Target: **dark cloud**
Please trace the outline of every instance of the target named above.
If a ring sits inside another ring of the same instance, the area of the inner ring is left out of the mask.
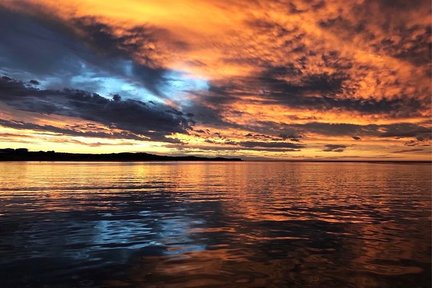
[[[357,63],[342,50],[328,50],[312,46],[303,40],[309,36],[302,32],[301,26],[288,26],[267,18],[250,19],[246,23],[269,42],[278,44],[273,54],[283,51],[283,56],[275,63],[282,62],[276,66],[269,64],[257,55],[234,55],[226,59],[230,63],[253,65],[262,69],[262,73],[254,77],[230,80],[225,83],[213,83],[220,94],[225,94],[231,96],[219,98],[236,99],[259,94],[262,99],[262,104],[281,104],[289,107],[316,110],[354,111],[363,114],[377,114],[381,116],[396,118],[419,116],[430,106],[429,88],[419,84],[411,85],[419,79],[404,79],[393,70],[386,72],[383,79],[376,78],[377,85],[381,90],[392,91],[387,87],[394,86],[395,95],[380,95],[380,91],[360,97],[356,93],[364,77],[371,73],[379,76],[382,71],[377,71],[373,63]],[[413,24],[407,10],[413,10],[410,4],[398,3],[394,7],[385,1],[361,1],[361,3],[349,3],[340,7],[353,12],[334,17],[327,15],[322,19],[317,19],[326,32],[333,32],[334,36],[341,38],[348,43],[355,43],[353,38],[363,38],[361,45],[371,43],[371,50],[375,50],[377,54],[408,60],[419,67],[426,67],[431,59],[431,30],[429,26]],[[417,1],[413,6],[428,12],[430,8],[428,1]],[[317,66],[331,72],[313,74],[309,68]],[[270,1],[288,7],[296,7],[296,4],[279,1]],[[321,1],[318,6],[325,7],[325,1]],[[256,42],[252,41],[257,46],[268,44]],[[317,47],[324,38],[317,39]],[[290,58],[290,64],[283,61]],[[406,6],[410,6],[410,9],[402,9]],[[421,68],[417,73],[424,73]],[[382,80],[385,84],[380,85]]]
[[[305,147],[304,145],[295,143],[285,142],[276,142],[270,141],[266,142],[254,141],[242,141],[244,142],[239,142],[238,145],[248,148],[253,148],[257,147],[264,148],[287,148],[297,150]]]
[[[431,145],[432,135],[423,134],[423,136],[416,136],[415,138],[405,142],[404,145],[407,146],[423,146],[428,147]]]
[[[44,18],[16,12],[0,7],[0,32],[2,39],[0,43],[0,69],[16,78],[23,80],[28,77],[33,77],[43,80],[50,76],[49,87],[57,89],[77,85],[71,80],[81,77],[88,77],[87,82],[81,84],[80,88],[95,92],[101,84],[99,79],[117,77],[143,87],[150,91],[155,95],[164,96],[160,88],[166,84],[165,74],[170,71],[159,65],[153,58],[157,57],[158,52],[156,48],[145,49],[145,47],[154,47],[155,39],[167,35],[167,31],[150,26],[138,26],[125,30],[121,36],[115,34],[113,28],[93,18],[78,18],[67,25],[59,20],[43,13]],[[134,53],[139,53],[139,62],[136,61]]]
[[[410,137],[419,138],[423,138],[432,139],[432,132],[431,128],[429,128],[410,123],[401,123],[397,124],[382,125],[380,132],[380,137],[388,137],[403,138]]]
[[[422,106],[421,101],[411,98],[403,97],[388,99],[384,98],[380,99],[373,98],[361,99],[349,97],[351,88],[346,88],[343,84],[348,77],[341,72],[333,74],[324,73],[302,76],[299,83],[295,84],[285,80],[267,77],[263,77],[253,80],[255,84],[269,92],[263,94],[264,98],[271,101],[270,103],[275,103],[295,108],[304,108],[308,109],[321,110],[325,109],[330,110],[355,111],[364,114],[387,114],[394,117],[418,115],[418,111]],[[250,85],[253,85],[251,81]]]
[[[276,104],[294,108],[299,108],[311,110],[321,110],[348,111],[358,112],[364,114],[378,114],[396,118],[401,117],[418,116],[422,107],[426,105],[419,100],[402,96],[393,98],[383,98],[379,99],[371,97],[364,99],[353,98],[349,97],[351,88],[344,87],[344,81],[346,81],[348,76],[341,72],[331,74],[327,73],[304,75],[300,76],[299,80],[288,81],[294,72],[292,67],[273,67],[263,72],[261,76],[232,79],[223,82],[221,81],[211,83],[208,95],[201,95],[203,99],[202,105],[209,107],[214,107],[216,103],[220,109],[213,108],[212,114],[216,117],[222,111],[224,111],[224,105],[232,103],[241,100],[250,102],[255,101],[262,105],[272,105]],[[260,99],[251,96],[260,94]],[[285,77],[278,76],[285,73]]]
[[[340,136],[359,135],[355,137],[366,136],[389,138],[411,138],[421,137],[431,139],[432,137],[432,133],[431,129],[417,124],[409,123],[401,123],[377,125],[375,124],[364,125],[343,123],[332,123],[310,122],[309,123],[292,125],[289,127],[295,128],[304,133],[314,133],[331,136]]]
[[[85,54],[85,49],[65,33],[68,30],[64,24],[47,19],[37,19],[31,16],[13,12],[4,8],[0,7],[0,32],[2,39],[0,42],[0,60],[1,68],[12,68],[36,75],[40,75],[49,76],[55,74],[63,74],[66,70],[73,71],[79,70],[79,64],[80,55]],[[70,58],[77,60],[72,62]]]
[[[66,89],[62,90],[45,90],[25,85],[23,82],[7,79],[9,78],[0,78],[0,101],[1,101],[17,109],[45,114],[54,114],[75,117],[100,123],[110,127],[117,128],[139,135],[147,137],[152,140],[172,142],[173,140],[165,137],[174,133],[187,133],[193,124],[192,120],[181,112],[162,104],[154,104],[133,100],[110,100],[94,93],[90,93],[86,91]]]
[[[335,123],[309,122],[302,124],[292,124],[264,121],[258,121],[254,125],[244,126],[248,131],[255,131],[267,135],[268,139],[280,137],[280,139],[289,139],[292,141],[307,139],[310,134],[315,134],[336,137],[340,136],[345,137],[350,137],[355,140],[360,140],[364,137],[397,138],[411,139],[415,144],[432,139],[432,132],[431,128],[419,124],[407,123],[381,124],[383,125],[371,124],[365,125],[346,123]],[[255,133],[250,133],[249,136],[260,135]],[[289,136],[286,138],[283,136]]]
[[[383,38],[380,42],[375,44],[374,47],[377,52],[384,54],[389,54],[397,58],[408,61],[419,66],[431,62],[432,45],[430,41],[431,27],[427,26],[413,26],[408,28],[404,28],[403,32],[400,34],[400,38],[390,37]],[[417,35],[414,37],[411,35]]]
[[[273,21],[266,19],[261,18],[257,18],[255,19],[250,19],[246,20],[246,24],[254,29],[257,33],[263,34],[274,35],[272,36],[276,38],[279,37],[284,37],[288,35],[294,36],[298,36],[299,31],[299,27],[293,27],[290,29],[274,21]]]
[[[363,43],[368,43],[375,52],[381,54],[390,56],[411,62],[417,66],[426,65],[431,59],[430,25],[424,24],[414,24],[411,16],[415,15],[420,18],[425,17],[430,14],[431,8],[430,1],[423,0],[407,1],[369,0],[371,1],[362,1],[352,6],[350,12],[345,15],[338,15],[333,18],[320,19],[319,24],[322,28],[333,32],[335,36],[348,41],[352,39],[353,35],[363,38]]]
[[[66,125],[64,128],[50,125],[41,125],[23,121],[9,120],[4,120],[0,119],[0,125],[6,127],[17,129],[27,129],[41,132],[42,133],[52,133],[60,135],[78,136],[85,137],[110,138],[108,139],[123,139],[142,140],[146,140],[147,138],[143,136],[137,135],[126,131],[122,132],[104,131],[102,130],[98,131],[94,131],[87,129],[89,127],[83,126],[85,127],[79,126],[74,127]]]
[[[158,56],[159,51],[156,49],[158,37],[165,37],[169,32],[163,29],[151,26],[138,26],[126,29],[120,35],[116,35],[112,27],[99,21],[98,19],[91,17],[77,18],[73,22],[74,28],[78,30],[85,43],[94,49],[91,49],[105,59],[124,59],[139,58],[140,64],[133,62],[128,73],[145,85],[146,88],[158,95],[162,94],[159,88],[165,82],[164,74],[168,71],[155,60]],[[117,70],[115,74],[125,74],[120,67],[109,67],[113,70]]]
[[[275,137],[263,134],[255,134],[249,133],[245,135],[245,137],[255,139],[252,141],[233,141],[226,138],[222,136],[218,133],[213,133],[213,138],[216,137],[220,140],[224,141],[216,141],[211,138],[207,138],[205,135],[205,142],[207,143],[220,145],[220,150],[228,149],[229,150],[243,150],[266,151],[286,152],[295,151],[299,151],[306,146],[299,143],[295,143],[283,141],[284,139],[280,137]],[[208,147],[212,149],[215,147]]]
[[[283,133],[278,135],[284,140],[288,139],[295,142],[299,142],[301,140],[302,136],[294,133],[295,134],[287,134]]]
[[[342,152],[348,147],[345,145],[331,144],[327,144],[322,151],[329,152]]]
[[[425,150],[423,149],[417,148],[415,149],[408,149],[395,151],[392,153],[408,153],[417,152],[421,152]]]
[[[184,108],[184,112],[193,114],[196,121],[207,126],[212,127],[222,127],[241,128],[241,125],[225,121],[221,115],[225,105],[231,103],[232,100],[230,99],[229,95],[219,93],[218,88],[211,85],[208,91],[204,92],[191,92],[191,95],[194,95],[198,100],[193,102]]]
[[[234,123],[227,123],[220,121],[212,123],[218,123],[219,128],[224,127],[243,129],[251,132],[244,134],[244,137],[251,139],[247,146],[252,146],[254,142],[276,142],[276,144],[269,144],[270,146],[285,145],[282,141],[289,140],[292,142],[307,141],[311,134],[316,134],[324,136],[341,137],[349,137],[355,140],[359,141],[366,137],[405,139],[410,140],[404,144],[408,146],[429,145],[427,140],[432,139],[432,130],[428,127],[430,123],[425,123],[427,126],[411,123],[404,123],[384,124],[380,125],[374,124],[369,124],[365,125],[346,123],[335,123],[309,122],[302,124],[293,124],[264,121],[257,121],[249,125],[238,125]],[[198,136],[212,141],[213,135],[208,131],[202,131],[200,132],[196,131]],[[224,144],[230,144],[239,145],[236,142],[232,143],[227,138]],[[293,142],[286,145],[296,149],[300,149],[304,147],[292,147]],[[217,142],[208,142],[214,144]],[[216,111],[212,112],[217,115]]]
[[[230,151],[241,152],[249,152],[253,151],[258,152],[276,152],[280,153],[291,152],[295,152],[300,151],[299,149],[278,147],[274,148],[270,147],[244,147],[236,145],[229,145],[223,144],[215,146],[196,145],[190,144],[186,145],[168,144],[167,147],[173,148],[184,151],[189,149],[196,153],[197,150],[204,152],[221,152],[225,151],[230,152]],[[211,143],[214,144],[216,143]]]
[[[292,129],[297,129],[301,134],[308,133],[313,133],[322,135],[333,136],[350,136],[354,134],[360,135],[367,134],[372,134],[376,129],[369,127],[369,125],[363,126],[354,124],[344,123],[331,123],[313,122],[309,122],[304,124],[298,124],[287,126]]]

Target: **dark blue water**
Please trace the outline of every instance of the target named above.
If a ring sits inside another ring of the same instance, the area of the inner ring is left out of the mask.
[[[278,163],[272,162],[202,163],[0,163],[0,287],[345,287],[431,287],[431,166],[426,164],[318,163]]]

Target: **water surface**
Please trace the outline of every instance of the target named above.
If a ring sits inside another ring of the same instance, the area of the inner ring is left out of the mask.
[[[233,162],[127,163],[17,163],[0,163],[0,287],[381,287],[431,287],[431,166],[423,164]]]

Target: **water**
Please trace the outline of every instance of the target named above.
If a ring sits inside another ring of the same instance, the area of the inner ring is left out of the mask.
[[[318,163],[277,163],[273,162],[205,163],[0,163],[0,287],[341,287],[411,287],[431,287],[431,166],[426,164]]]

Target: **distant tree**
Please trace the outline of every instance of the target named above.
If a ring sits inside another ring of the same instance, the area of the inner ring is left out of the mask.
[[[28,149],[26,148],[19,148],[15,150],[17,153],[28,153]]]

